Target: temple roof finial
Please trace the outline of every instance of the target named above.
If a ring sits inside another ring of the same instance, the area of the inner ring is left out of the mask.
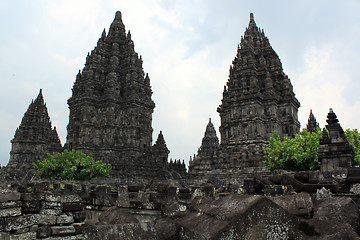
[[[39,93],[35,101],[39,101],[44,102],[43,98],[42,89],[40,89]]]
[[[250,19],[249,23],[248,28],[253,28],[253,27],[257,29],[256,22],[255,24],[254,18],[254,14],[252,13],[250,13]]]
[[[121,20],[121,12],[119,11],[117,11],[115,16],[115,20]]]

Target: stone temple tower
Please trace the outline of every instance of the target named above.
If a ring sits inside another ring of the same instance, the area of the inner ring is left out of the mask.
[[[119,177],[123,175],[141,175],[146,170],[138,170],[148,166],[149,174],[157,172],[151,167],[163,168],[167,163],[168,148],[160,149],[158,144],[152,148],[152,115],[155,105],[152,99],[152,92],[149,75],[144,73],[142,57],[135,52],[130,32],[126,34],[120,11],[118,11],[107,35],[104,30],[94,49],[87,55],[85,66],[77,75],[72,91],[72,95],[68,102],[70,113],[67,129],[68,133],[65,148],[74,149],[93,154],[94,158],[98,160],[103,160],[112,164],[112,174]],[[166,146],[161,134],[160,138],[161,146]],[[155,155],[151,154],[154,150]]]
[[[230,67],[229,78],[224,88],[222,101],[217,110],[221,117],[219,157],[213,161],[207,174],[213,174],[230,182],[234,182],[249,173],[260,172],[264,170],[262,162],[265,157],[262,147],[267,146],[269,138],[273,135],[274,129],[282,137],[286,136],[292,137],[299,132],[300,125],[297,114],[300,103],[295,97],[289,77],[284,73],[280,59],[271,46],[262,29],[258,28],[251,13],[249,23],[238,47],[236,55]],[[197,158],[198,163],[194,161],[193,166],[204,163],[202,158]]]
[[[22,119],[20,126],[16,129],[14,137],[11,142],[12,146],[10,154],[10,160],[6,168],[2,169],[3,171],[2,175],[10,179],[28,179],[32,177],[32,163],[45,157],[47,153],[54,153],[61,152],[62,148],[60,140],[55,127],[52,128],[47,108],[42,95],[42,91],[41,89],[37,97],[29,106]]]
[[[195,173],[196,174],[205,174],[212,169],[212,165],[214,162],[218,157],[219,144],[219,140],[216,134],[216,131],[213,124],[212,125],[211,119],[209,119],[200,148],[198,150],[197,155],[193,156],[195,157],[189,161],[189,173],[191,174]]]
[[[252,13],[250,15],[250,21],[238,48],[236,56],[230,68],[229,80],[224,88],[222,102],[218,109],[221,120],[220,132],[221,136],[221,142],[220,146],[223,158],[236,166],[243,167],[254,167],[261,166],[261,157],[255,155],[262,155],[261,147],[266,145],[268,140],[272,135],[275,129],[281,137],[287,136],[292,137],[299,132],[300,125],[297,114],[300,103],[295,97],[290,79],[283,71],[282,65],[278,56],[271,46],[263,30],[258,29]]]
[[[125,33],[125,27],[122,21],[120,12],[118,11],[107,35],[105,29],[94,50],[87,56],[84,69],[77,76],[72,91],[72,96],[68,101],[70,112],[66,147],[93,153],[95,157],[101,156],[103,160],[118,158],[138,157],[152,145],[152,115],[155,105],[151,98],[152,93],[149,76],[144,74],[141,57],[135,51],[130,32]]]

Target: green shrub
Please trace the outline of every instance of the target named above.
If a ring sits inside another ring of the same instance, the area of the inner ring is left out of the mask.
[[[87,155],[79,151],[71,150],[73,151],[64,150],[63,152],[58,154],[52,155],[48,153],[46,158],[42,160],[39,160],[33,163],[33,167],[36,169],[34,174],[43,178],[47,178],[53,180],[57,179],[70,180],[89,180],[95,178],[108,176],[111,169],[111,165],[100,161],[95,161],[91,155]]]
[[[285,137],[282,142],[280,138],[276,131],[274,131],[274,136],[270,138],[269,143],[269,147],[263,149],[267,152],[267,159],[263,161],[266,167],[271,171],[278,169],[282,169],[290,171],[315,170],[319,169],[318,154],[316,150],[319,146],[319,141],[322,136],[322,131],[318,127],[317,132],[311,133],[304,129],[292,139]]]
[[[355,154],[354,157],[352,164],[354,166],[360,166],[360,134],[357,129],[353,129],[353,130],[348,129],[344,132],[347,137],[350,144],[351,145],[353,146]]]

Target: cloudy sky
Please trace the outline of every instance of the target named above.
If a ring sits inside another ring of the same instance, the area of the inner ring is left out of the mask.
[[[219,117],[216,110],[221,100],[223,87],[227,81],[229,68],[236,52],[237,45],[248,24],[250,11],[254,13],[256,24],[264,30],[271,44],[281,59],[285,73],[290,77],[296,96],[301,103],[299,118],[302,127],[306,127],[308,112],[312,109],[321,126],[325,125],[327,112],[331,106],[337,115],[343,128],[360,128],[360,63],[360,0],[332,1],[313,0],[291,1],[188,0],[108,0],[44,0],[0,1],[0,154],[0,163],[3,167],[9,161],[10,142],[28,106],[42,88],[52,122],[57,127],[61,142],[65,142],[69,111],[66,101],[71,95],[71,89],[77,73],[83,67],[87,53],[93,49],[104,28],[108,30],[117,10],[121,11],[126,29],[131,31],[136,50],[143,58],[145,72],[149,73],[156,107],[153,116],[154,140],[162,129],[172,158],[188,160],[198,149],[208,120],[210,116],[217,130],[219,126]]]

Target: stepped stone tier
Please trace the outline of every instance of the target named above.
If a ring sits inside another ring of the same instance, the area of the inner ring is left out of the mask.
[[[319,161],[321,165],[321,171],[324,173],[331,172],[337,168],[350,168],[352,164],[352,160],[354,156],[354,151],[353,147],[349,144],[348,140],[339,122],[335,113],[331,107],[327,116],[326,125],[323,131],[322,138],[320,141],[320,145],[317,151],[319,155]]]
[[[307,130],[310,132],[316,132],[318,127],[319,127],[319,123],[317,122],[315,117],[314,116],[312,112],[312,110],[310,110],[310,114],[308,120],[307,126]]]
[[[224,88],[222,102],[217,110],[220,114],[221,122],[220,131],[221,141],[216,155],[208,168],[208,174],[214,174],[231,182],[237,181],[250,173],[265,171],[262,162],[266,158],[262,148],[267,146],[269,138],[273,135],[275,129],[281,137],[294,137],[299,131],[300,125],[297,114],[300,103],[296,98],[289,77],[284,73],[280,59],[271,46],[263,31],[258,28],[251,12],[249,24],[238,47],[236,56],[230,68],[229,78]],[[192,161],[190,171],[195,174],[202,174],[203,165],[209,166],[209,156],[198,154]]]
[[[112,164],[112,174],[117,177],[128,176],[156,176],[159,170],[167,169],[167,158],[169,151],[166,146],[162,133],[160,133],[157,143],[152,147],[152,115],[155,105],[153,101],[149,75],[144,73],[142,57],[134,51],[134,43],[131,38],[130,31],[126,34],[120,11],[118,11],[113,22],[110,27],[108,34],[104,30],[94,49],[87,56],[85,66],[77,75],[72,91],[72,95],[68,102],[70,112],[69,123],[67,127],[68,135],[65,148],[80,150],[86,153],[92,153],[95,159],[100,159]]]
[[[16,129],[14,137],[11,142],[12,146],[10,154],[10,160],[7,166],[2,169],[2,177],[10,179],[14,179],[31,178],[32,174],[32,163],[45,157],[47,153],[53,153],[60,152],[62,148],[60,140],[56,130],[56,127],[52,128],[47,108],[42,95],[42,91],[41,89],[35,101],[32,101],[22,119],[20,126]]]

